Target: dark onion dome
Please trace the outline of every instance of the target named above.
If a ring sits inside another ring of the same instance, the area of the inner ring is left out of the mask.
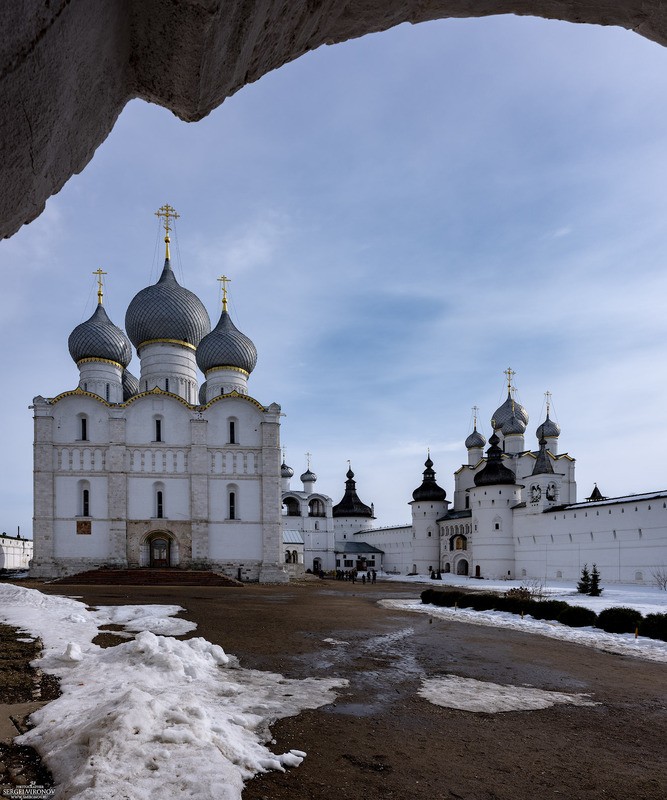
[[[205,380],[200,387],[198,395],[199,397],[199,405],[206,405],[206,391],[207,383]]]
[[[519,419],[523,422],[524,426],[527,426],[529,419],[526,409],[511,396],[511,392],[508,391],[508,395],[505,401],[495,412],[493,416],[493,425],[495,430],[501,430],[503,426],[511,417],[513,413]]]
[[[308,468],[300,477],[300,481],[303,483],[310,482],[317,482],[317,475]]]
[[[532,473],[532,475],[549,474],[554,474],[553,466],[546,449],[547,444],[546,440],[543,436],[540,440],[540,447]]]
[[[128,400],[139,393],[139,381],[135,376],[126,369],[124,369],[122,375],[123,402]]]
[[[465,442],[465,447],[468,449],[483,448],[486,443],[485,437],[479,432],[478,432],[476,425],[473,431],[466,439]]]
[[[526,428],[525,424],[514,412],[509,419],[504,423],[501,430],[504,436],[515,434],[524,434]]]
[[[545,438],[555,438],[559,437],[561,430],[559,425],[549,417],[549,412],[547,412],[545,421],[537,428],[536,433],[538,440]]]
[[[291,478],[294,474],[294,470],[286,464],[284,460],[281,465],[281,478]]]
[[[210,320],[204,305],[194,293],[179,285],[171,268],[170,259],[167,258],[161,275],[157,283],[143,289],[135,295],[128,308],[125,320],[125,325],[129,338],[137,349],[144,343],[154,340],[173,340],[186,343],[196,347],[210,330]]]
[[[502,462],[502,452],[498,445],[500,440],[495,433],[489,439],[490,446],[487,451],[487,463],[480,471],[475,474],[474,481],[476,486],[501,485],[512,485],[516,484],[516,477],[513,471],[507,467]]]
[[[333,507],[332,511],[333,517],[361,517],[374,518],[374,516],[372,508],[364,504],[359,498],[356,492],[356,483],[354,480],[354,474],[350,468],[346,474],[346,486],[344,495],[341,501]]]
[[[412,496],[415,501],[435,501],[440,502],[446,499],[446,491],[437,484],[435,478],[436,472],[432,469],[433,463],[429,456],[425,462],[426,469],[423,472],[423,481],[420,487],[414,490]]]
[[[196,358],[198,366],[204,373],[216,367],[233,367],[243,370],[247,373],[251,373],[256,366],[257,358],[257,351],[253,342],[236,328],[227,311],[223,309],[219,320],[215,328],[201,340],[197,349]]]
[[[75,363],[87,358],[108,360],[118,363],[124,368],[131,362],[132,352],[130,343],[124,332],[111,322],[102,304],[100,302],[91,317],[86,321],[77,326],[70,335],[68,341],[69,352]]]

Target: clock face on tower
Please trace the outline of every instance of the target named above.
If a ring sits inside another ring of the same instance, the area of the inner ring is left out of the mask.
[[[531,497],[531,502],[536,503],[541,499],[541,493],[542,495],[541,489],[539,485],[532,485],[530,489]]]

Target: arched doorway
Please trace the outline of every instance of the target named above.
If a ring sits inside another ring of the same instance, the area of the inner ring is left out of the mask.
[[[164,568],[170,566],[170,539],[164,535],[157,535],[149,540],[149,565],[153,568]]]
[[[457,563],[456,570],[457,575],[467,576],[469,573],[469,565],[467,559],[462,559]]]
[[[320,558],[315,558],[313,561],[313,572],[317,574],[321,571],[322,567],[322,562]]]

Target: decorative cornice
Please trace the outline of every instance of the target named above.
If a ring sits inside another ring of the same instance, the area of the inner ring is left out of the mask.
[[[136,348],[138,353],[144,347],[156,343],[161,343],[172,344],[196,351],[197,347],[191,344],[191,343],[180,340],[167,338],[158,338],[141,342]]]
[[[209,375],[217,371],[227,370],[239,372],[249,378],[250,373],[244,369],[239,367],[233,366],[217,366],[213,367],[206,371],[206,378],[208,379]]]
[[[119,362],[105,358],[87,357],[80,360],[76,362],[77,367],[80,367],[81,364],[96,362],[106,363],[112,365],[116,367],[122,371],[124,368]]]
[[[81,397],[88,397],[98,401],[107,407],[114,405],[108,402],[96,394],[82,390],[79,386],[76,389],[62,393],[53,398],[48,401],[52,405],[68,397],[74,396]]]
[[[210,408],[215,403],[225,399],[237,398],[250,403],[255,406],[260,410],[264,412],[269,410],[251,396],[239,393],[235,391],[221,395],[217,395],[207,403],[200,407],[206,409]]]

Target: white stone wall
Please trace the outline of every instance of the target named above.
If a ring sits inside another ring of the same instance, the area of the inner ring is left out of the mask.
[[[0,536],[0,570],[8,570],[27,569],[33,556],[33,540],[7,536]]]
[[[363,541],[385,552],[382,558],[383,568],[385,572],[400,574],[407,574],[415,571],[416,566],[414,562],[413,543],[413,529],[411,525],[384,527],[365,530],[352,539]]]

